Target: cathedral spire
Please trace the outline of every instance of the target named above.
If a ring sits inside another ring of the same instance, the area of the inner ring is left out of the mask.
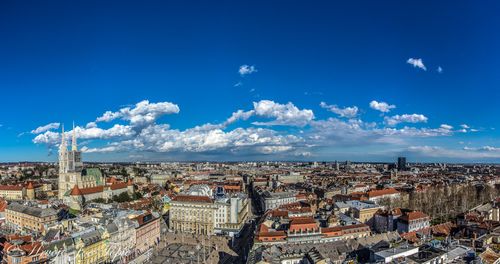
[[[61,140],[60,149],[61,150],[66,149],[66,141],[64,129],[64,124],[62,124]]]
[[[67,146],[65,134],[64,129],[64,124],[62,125],[61,136],[61,143],[59,147],[59,174],[67,172],[67,167],[66,163],[67,159]]]
[[[77,143],[76,134],[74,120],[73,123],[72,138],[72,151],[77,151]]]

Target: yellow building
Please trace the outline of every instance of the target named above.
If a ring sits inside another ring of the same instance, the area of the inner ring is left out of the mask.
[[[106,231],[102,231],[94,230],[83,234],[79,236],[75,244],[76,250],[75,260],[75,264],[93,264],[104,263],[109,260],[108,247],[108,241],[109,235]]]
[[[364,202],[360,201],[349,201],[345,202],[348,203],[350,207],[351,216],[362,223],[372,224],[374,220],[374,216],[377,211],[382,208],[381,206],[371,203]]]
[[[371,221],[374,217],[375,213],[382,207],[375,207],[373,208],[354,208],[352,209],[353,215],[354,218],[363,223],[367,223]]]
[[[1,197],[7,200],[21,200],[25,198],[26,196],[26,189],[24,186],[18,185],[0,185],[0,197]]]
[[[27,229],[33,231],[38,232],[43,234],[47,226],[52,224],[57,221],[57,211],[51,208],[44,209],[36,207],[31,207],[15,203],[11,203],[13,204],[8,205],[5,211],[6,224],[13,228],[20,229]]]

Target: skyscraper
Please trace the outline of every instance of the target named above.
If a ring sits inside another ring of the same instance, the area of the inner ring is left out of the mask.
[[[397,167],[399,171],[405,171],[407,168],[406,157],[398,157]]]

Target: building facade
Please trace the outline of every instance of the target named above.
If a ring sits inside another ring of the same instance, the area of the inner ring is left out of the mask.
[[[135,231],[136,235],[136,244],[135,248],[137,254],[141,254],[152,248],[159,243],[160,239],[161,230],[160,229],[160,217],[155,213],[147,212],[136,217],[132,220],[137,222],[137,226]]]
[[[185,195],[178,195],[172,199],[169,212],[169,226],[171,230],[186,233],[202,234],[206,235],[214,233],[214,220],[217,209],[217,207],[211,198],[207,196]]]
[[[6,224],[13,228],[20,229],[26,229],[40,233],[44,233],[47,226],[54,224],[57,220],[57,211],[51,208],[44,209],[36,207],[31,207],[15,203],[11,203],[13,204],[8,205],[5,211]]]
[[[0,197],[1,197],[7,200],[21,200],[25,198],[26,196],[26,189],[24,186],[20,185],[0,185]]]

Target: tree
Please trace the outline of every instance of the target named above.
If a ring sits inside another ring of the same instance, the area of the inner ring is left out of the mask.
[[[142,198],[144,196],[139,192],[134,192],[133,197],[134,200],[137,200]]]
[[[123,192],[118,195],[119,196],[115,195],[113,197],[113,201],[120,203],[127,202],[131,201],[132,200],[130,196],[129,196],[127,192]]]
[[[93,202],[98,203],[106,203],[106,200],[102,198],[96,198],[98,199],[94,199]]]

